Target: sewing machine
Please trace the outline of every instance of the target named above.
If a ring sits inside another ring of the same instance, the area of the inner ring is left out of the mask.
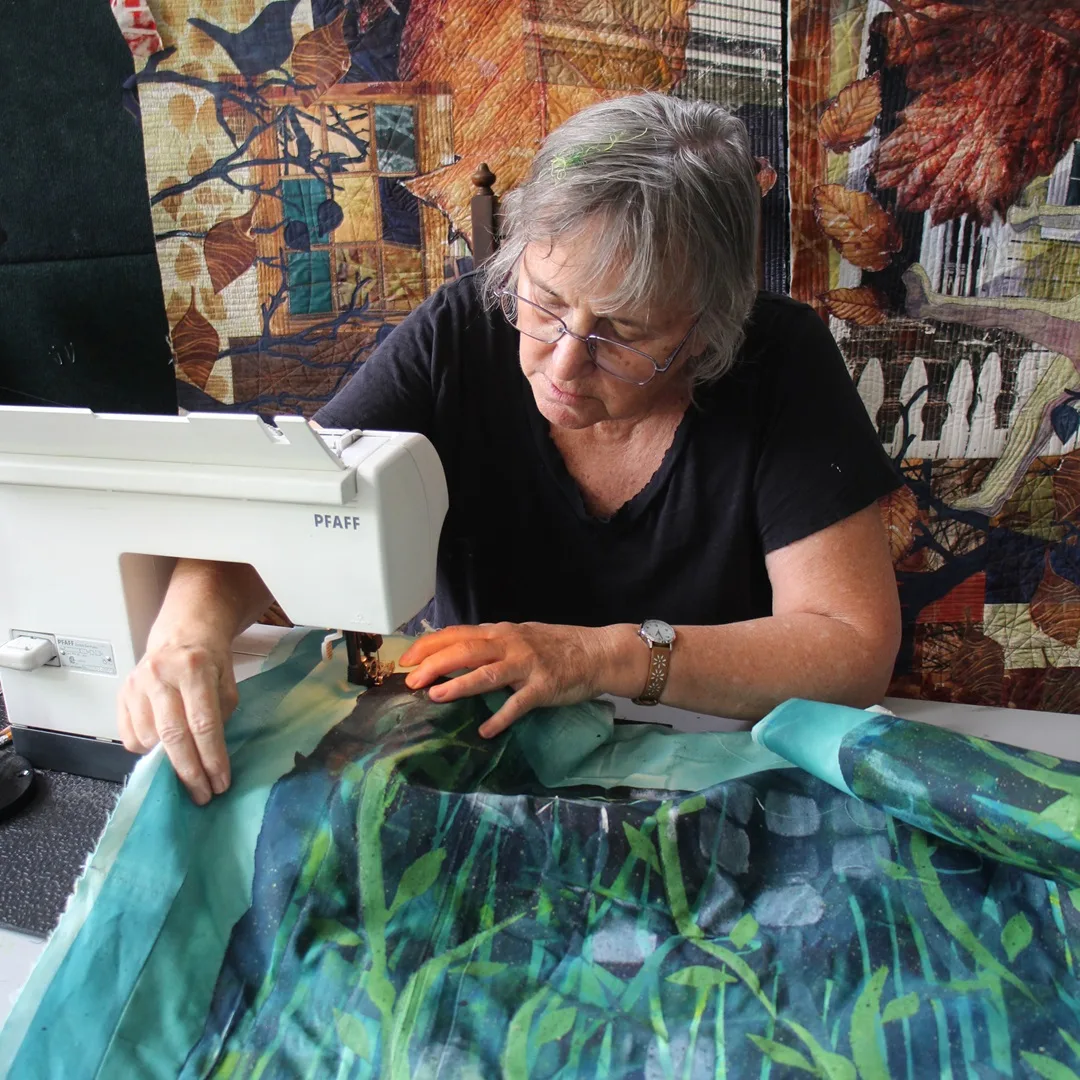
[[[0,680],[18,751],[38,766],[112,778],[123,775],[134,761],[117,740],[116,699],[119,686],[141,657],[177,557],[250,563],[295,624],[380,634],[392,632],[421,611],[434,594],[437,545],[448,502],[445,480],[435,448],[417,434],[315,430],[301,417],[278,417],[274,428],[253,415],[191,414],[184,417],[97,414],[84,410],[0,406]]]

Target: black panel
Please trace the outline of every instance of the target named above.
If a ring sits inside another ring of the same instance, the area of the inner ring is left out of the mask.
[[[174,372],[167,341],[167,325],[156,258],[152,252],[142,255],[55,262],[0,265],[0,404],[84,406],[99,411],[176,413]]]
[[[121,743],[81,736],[13,725],[14,749],[37,770],[57,771],[72,775],[123,783],[140,758],[125,749]]]
[[[122,105],[123,83],[135,71],[131,57],[106,0],[70,0],[60,5],[25,4],[15,0],[0,0],[0,105],[2,149],[0,160],[0,222],[8,236],[0,252],[0,262],[79,258],[104,254],[150,252],[152,243],[140,125]]]
[[[100,410],[171,413],[176,409],[174,373],[168,362],[167,324],[153,244],[139,122],[123,107],[123,83],[133,73],[133,62],[105,0],[75,0],[52,6],[0,0],[0,403],[87,406]]]

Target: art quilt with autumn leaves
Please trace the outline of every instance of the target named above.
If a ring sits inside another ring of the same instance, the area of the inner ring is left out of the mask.
[[[777,143],[754,147],[780,179],[765,201],[768,240],[790,237],[790,280],[770,263],[768,282],[815,306],[834,331],[863,400],[909,484],[884,504],[905,615],[895,694],[1080,713],[1080,9],[1064,0],[769,0],[612,2],[433,0],[157,0],[113,0],[137,57],[128,92],[143,121],[150,201],[183,408],[311,413],[335,391],[389,330],[438,285],[471,267],[469,204],[472,171],[486,159],[504,191],[521,177],[539,140],[569,115],[593,101],[644,87],[720,100]]]

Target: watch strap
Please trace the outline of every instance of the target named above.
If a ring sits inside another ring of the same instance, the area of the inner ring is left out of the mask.
[[[631,699],[634,704],[650,706],[657,705],[665,687],[668,678],[672,646],[653,642],[650,646],[650,666],[644,689],[638,697]]]

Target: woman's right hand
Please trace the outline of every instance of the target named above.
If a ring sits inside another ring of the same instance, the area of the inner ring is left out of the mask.
[[[124,746],[133,753],[144,754],[160,741],[179,777],[198,805],[206,805],[214,794],[222,794],[230,785],[230,766],[224,738],[224,724],[238,703],[230,640],[204,632],[200,634],[170,634],[157,643],[152,637],[145,654],[129,675],[118,697],[118,726]]]

